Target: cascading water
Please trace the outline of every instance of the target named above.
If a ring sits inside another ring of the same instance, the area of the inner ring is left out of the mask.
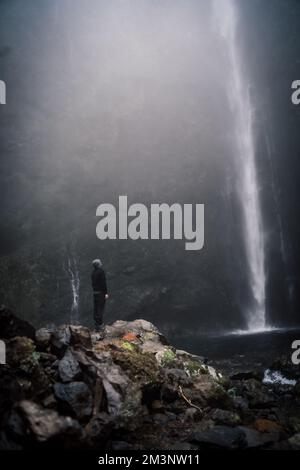
[[[248,329],[253,331],[266,329],[265,306],[265,280],[263,231],[255,158],[255,148],[253,130],[253,112],[251,104],[249,89],[243,75],[239,52],[237,32],[237,12],[234,0],[214,0],[214,19],[225,46],[228,59],[229,77],[227,86],[230,103],[234,119],[234,126],[236,150],[236,156],[238,179],[238,190],[241,203],[244,228],[245,245],[249,272],[249,283],[253,300],[253,304],[247,313],[247,319]]]
[[[71,322],[76,324],[79,320],[79,294],[80,282],[79,273],[76,260],[73,256],[72,261],[69,257],[68,260],[67,269],[70,276],[70,278],[72,293],[73,298],[71,308]]]

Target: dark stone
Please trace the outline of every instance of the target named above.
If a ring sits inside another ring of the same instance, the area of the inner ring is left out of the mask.
[[[246,441],[245,434],[242,429],[237,428],[233,428],[225,426],[216,426],[211,429],[206,431],[193,433],[187,440],[187,441],[192,443],[196,443],[199,449],[202,450],[225,449],[229,450],[240,449],[245,448],[247,443]]]
[[[102,412],[93,417],[86,426],[85,430],[87,434],[87,438],[89,442],[89,446],[99,448],[99,445],[104,445],[109,439],[112,433],[115,424],[113,419],[108,413]]]
[[[17,380],[17,377],[14,372],[10,367],[1,364],[0,369],[0,422],[5,412],[7,412],[15,402],[22,400],[24,397],[24,390]]]
[[[117,451],[133,450],[133,446],[127,442],[123,441],[112,441],[109,446],[110,450]]]
[[[10,339],[16,336],[24,336],[31,339],[35,339],[35,330],[33,326],[26,321],[19,318],[15,316],[11,310],[6,307],[2,305],[0,308],[0,337],[3,339]]]
[[[42,329],[37,330],[35,334],[35,341],[39,350],[46,350],[48,347],[50,343],[52,332],[49,330],[45,328],[40,328]]]
[[[215,409],[210,415],[210,418],[217,424],[219,424],[233,427],[241,423],[241,421],[240,416],[236,413],[226,410],[219,409]]]
[[[248,409],[249,405],[249,403],[247,399],[241,396],[236,396],[232,398],[234,399],[233,400],[234,408],[244,411]]]
[[[63,403],[61,408],[63,412],[70,413],[74,415],[80,420],[87,420],[91,416],[92,410],[92,396],[90,391],[87,385],[83,382],[73,382],[65,384],[59,383],[54,384],[54,392],[57,399]]]
[[[64,354],[70,344],[71,338],[71,334],[69,326],[61,326],[55,330],[54,331],[51,338],[51,351],[56,355],[59,357],[63,357]]]
[[[276,398],[273,392],[271,391],[265,386],[260,382],[254,379],[250,379],[243,383],[244,392],[244,396],[249,399],[249,407],[254,408],[268,408],[274,405]]]
[[[93,348],[92,347],[92,341],[90,332],[88,328],[78,325],[70,325],[70,328],[69,326],[71,336],[70,340],[70,344],[74,346],[81,346],[87,349]]]
[[[246,447],[250,449],[259,448],[265,447],[279,440],[279,434],[277,433],[261,433],[257,431],[254,429],[248,427],[243,426],[238,428],[243,431],[245,435],[246,443]]]
[[[32,340],[24,336],[16,336],[6,342],[7,352],[7,364],[13,367],[21,367],[27,365],[31,363],[37,363],[37,356],[35,356],[35,346]]]
[[[263,372],[261,371],[254,371],[250,370],[252,371],[243,371],[237,372],[231,375],[230,378],[232,380],[247,380],[251,379],[262,380],[263,378]]]
[[[81,370],[78,362],[75,358],[71,350],[69,349],[68,349],[64,356],[59,362],[58,367],[59,375],[62,381],[65,382],[70,382],[74,381],[79,378],[81,374]]]
[[[56,411],[41,408],[39,405],[30,401],[22,401],[16,406],[16,411],[23,420],[27,430],[31,433],[31,437],[38,442],[44,443],[48,441],[62,439],[64,446],[68,446],[68,443],[75,445],[83,436],[83,430],[77,421],[69,417],[60,416]]]

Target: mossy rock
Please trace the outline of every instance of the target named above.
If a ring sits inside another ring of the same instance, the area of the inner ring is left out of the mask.
[[[123,341],[121,346],[122,346],[123,349],[130,351],[134,351],[136,350],[136,346],[130,342],[128,341]]]
[[[193,377],[198,375],[201,374],[208,374],[208,372],[205,366],[199,362],[191,360],[190,360],[183,362],[185,372],[186,372],[189,377]]]
[[[208,400],[208,401],[210,405],[211,406],[227,410],[231,410],[233,407],[233,400],[231,394],[226,391],[221,385],[217,384],[215,384],[212,388],[209,395]]]
[[[15,337],[7,342],[7,361],[10,366],[17,367],[21,367],[22,364],[31,363],[37,364],[39,358],[39,354],[36,351],[35,346],[32,340],[28,338],[24,337]]]
[[[126,372],[130,379],[139,380],[143,382],[149,382],[156,381],[159,374],[159,368],[157,363],[155,359],[152,354],[148,353],[143,353],[139,352],[135,349],[133,350],[126,347],[123,352],[117,351],[112,351],[112,355],[113,361],[121,367]]]
[[[162,359],[161,364],[163,367],[168,365],[176,360],[176,355],[172,349],[168,348],[166,348],[163,354],[163,355]]]

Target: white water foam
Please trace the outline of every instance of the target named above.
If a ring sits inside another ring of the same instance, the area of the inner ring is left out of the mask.
[[[288,379],[282,375],[282,373],[278,371],[273,371],[269,369],[267,369],[264,374],[263,383],[266,384],[278,384],[282,385],[295,386],[296,384],[296,380]]]

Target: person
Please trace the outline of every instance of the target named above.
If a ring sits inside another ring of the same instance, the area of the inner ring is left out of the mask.
[[[94,316],[95,330],[99,333],[103,332],[103,317],[106,300],[108,297],[106,279],[105,273],[102,267],[102,263],[100,259],[96,259],[92,261],[93,269],[91,276],[93,294],[94,312]]]

